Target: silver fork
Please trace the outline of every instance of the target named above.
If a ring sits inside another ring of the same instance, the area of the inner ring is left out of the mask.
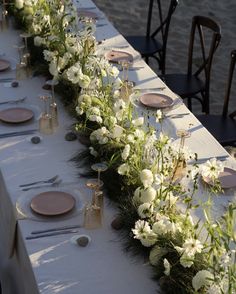
[[[25,184],[19,185],[19,187],[26,187],[31,186],[37,184],[45,183],[45,184],[49,183],[53,183],[54,182],[58,179],[59,175],[55,175],[57,176],[53,176],[53,177],[46,180],[42,180],[29,183]]]
[[[27,188],[22,189],[22,191],[28,191],[32,189],[38,189],[42,188],[55,187],[59,186],[62,182],[62,180],[60,180],[53,182],[54,183],[44,185],[34,186]]]
[[[24,97],[19,99],[7,101],[0,102],[0,105],[9,104],[19,103],[24,101],[27,97],[26,96]]]

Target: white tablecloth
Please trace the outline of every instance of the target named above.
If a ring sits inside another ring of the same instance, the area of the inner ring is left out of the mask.
[[[91,236],[92,240],[90,244],[84,248],[76,246],[70,242],[71,234],[31,240],[24,239],[34,230],[72,224],[82,224],[83,215],[79,214],[70,219],[54,222],[45,222],[28,219],[19,219],[17,225],[15,213],[15,204],[18,198],[26,197],[33,193],[38,194],[39,190],[31,192],[22,192],[19,187],[20,184],[52,176],[58,174],[63,180],[62,188],[69,190],[77,189],[85,204],[92,196],[85,186],[85,179],[78,177],[78,171],[73,163],[69,161],[74,154],[83,147],[78,141],[69,142],[63,139],[71,124],[72,120],[57,99],[59,110],[59,128],[53,135],[43,136],[41,144],[33,145],[29,140],[30,136],[13,137],[0,140],[0,167],[1,171],[0,180],[1,189],[0,203],[0,277],[4,294],[34,294],[38,293],[49,294],[53,293],[68,294],[88,293],[93,294],[123,293],[131,294],[156,293],[158,286],[151,278],[152,274],[151,267],[140,258],[135,258],[123,251],[123,245],[118,233],[113,231],[110,224],[116,213],[116,209],[106,202],[105,207],[103,228],[94,230],[79,229],[79,233],[85,233]],[[176,139],[176,129],[187,128],[191,131],[191,136],[185,143],[201,157],[215,156],[228,154],[200,124],[196,118],[191,114],[180,119],[165,119],[165,129]],[[48,92],[42,89],[44,82],[44,77],[36,77],[20,82],[20,86],[16,88],[9,88],[0,83],[0,100],[11,98],[28,97],[24,104],[33,106],[35,112],[40,112],[42,105],[37,95]],[[134,81],[138,87],[148,88],[162,86],[163,82],[154,73],[142,60],[138,60],[136,65],[146,67],[135,72],[129,72],[129,78]],[[108,24],[97,28],[96,36],[98,40],[104,40],[101,47],[116,46],[126,44],[125,39],[103,18],[97,23]],[[19,31],[10,29],[0,33],[0,53],[5,53],[4,58],[17,58],[17,52],[13,45],[18,43]],[[181,106],[171,111],[171,113],[189,112],[185,105]],[[0,124],[0,133],[18,129],[18,127],[7,127]],[[219,207],[232,199],[232,194],[227,198],[221,198],[218,203]],[[77,6],[93,6],[93,2],[82,0]],[[39,124],[36,119],[32,124],[22,127],[31,129]],[[7,73],[0,73],[0,77],[14,76],[14,71]],[[174,98],[175,94],[166,88],[163,92]],[[128,51],[137,56],[139,55],[130,47]],[[15,249],[12,256],[11,247],[14,243]],[[234,162],[229,159],[229,164],[235,166]],[[97,10],[99,14],[103,15],[101,11]],[[204,195],[204,191],[198,195]]]

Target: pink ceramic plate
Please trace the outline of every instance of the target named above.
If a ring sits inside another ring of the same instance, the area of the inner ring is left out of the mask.
[[[230,169],[232,168],[225,167],[223,172],[221,172],[219,176],[219,180],[223,189],[232,188],[236,187],[236,170]],[[203,179],[207,184],[212,185],[211,180],[209,178],[205,178]]]
[[[6,123],[15,123],[13,124],[25,122],[33,118],[34,114],[32,110],[26,108],[22,108],[19,107],[15,108],[10,108],[0,111],[0,120]]]
[[[0,71],[4,71],[8,69],[10,66],[10,62],[6,60],[0,59]]]
[[[112,50],[108,52],[105,55],[106,59],[110,62],[117,63],[123,62],[127,62],[132,63],[133,61],[133,57],[130,53],[122,51],[118,51]]]
[[[95,13],[87,10],[79,9],[77,12],[78,17],[85,17],[94,19],[98,19],[98,15]]]
[[[159,109],[166,108],[172,106],[173,102],[173,99],[168,96],[162,94],[154,93],[145,93],[147,94],[143,94],[140,98],[140,102],[144,105],[150,107]]]
[[[74,197],[70,194],[65,192],[57,191],[49,191],[38,194],[31,200],[30,206],[33,211],[39,214],[47,216],[55,216],[67,213],[71,211],[75,206],[76,201]]]

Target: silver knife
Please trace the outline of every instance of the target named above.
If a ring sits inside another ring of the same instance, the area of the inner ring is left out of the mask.
[[[0,134],[0,139],[3,138],[18,136],[26,135],[31,134],[39,130],[37,129],[34,129],[30,130],[21,131],[6,133]]]
[[[134,90],[145,91],[162,91],[166,89],[167,88],[163,86],[163,87],[149,88],[134,88]]]
[[[59,235],[66,234],[78,233],[78,230],[62,230],[64,231],[60,231],[48,233],[35,235],[31,236],[28,236],[24,239],[29,240],[40,238],[46,237]]]
[[[223,155],[221,156],[216,156],[201,158],[197,159],[197,161],[191,161],[188,163],[192,164],[197,163],[195,164],[200,164],[205,162],[211,159],[216,158],[217,160],[221,160],[223,161],[230,157],[229,155]]]
[[[57,231],[67,230],[70,229],[81,228],[81,225],[68,225],[66,226],[56,227],[48,229],[42,230],[33,231],[30,233],[34,235],[38,234],[47,233]]]

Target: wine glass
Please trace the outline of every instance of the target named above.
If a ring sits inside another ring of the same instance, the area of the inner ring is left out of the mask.
[[[185,141],[185,138],[187,138],[191,136],[191,134],[188,130],[184,129],[179,129],[176,131],[176,135],[180,138],[180,148],[183,149]]]
[[[100,176],[102,171],[103,172],[106,171],[108,169],[108,165],[105,163],[96,163],[92,165],[91,168],[93,170],[97,172],[98,174],[98,176],[97,181],[99,187],[101,182]]]

